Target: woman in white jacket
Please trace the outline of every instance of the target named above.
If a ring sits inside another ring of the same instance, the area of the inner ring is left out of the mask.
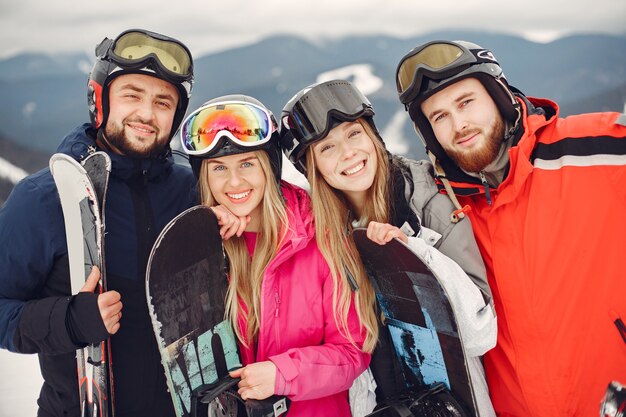
[[[354,259],[355,247],[351,239],[346,239],[346,231],[354,227],[366,227],[369,239],[383,245],[395,237],[407,244],[434,273],[447,292],[456,317],[469,368],[480,416],[495,416],[490,399],[480,356],[496,345],[496,320],[484,266],[473,235],[470,220],[459,213],[452,219],[450,215],[455,209],[448,197],[439,193],[434,179],[430,162],[405,159],[388,153],[373,121],[374,112],[367,98],[348,81],[335,80],[310,86],[300,91],[285,105],[281,118],[281,145],[285,154],[310,183],[319,246],[336,259]],[[370,366],[376,379],[376,401],[381,402],[391,399],[403,390],[402,375],[389,358],[392,348],[386,332],[381,332],[379,346],[375,352]],[[347,262],[347,276],[364,273],[363,269]]]

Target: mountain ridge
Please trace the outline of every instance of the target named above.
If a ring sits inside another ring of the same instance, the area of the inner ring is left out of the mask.
[[[224,94],[241,93],[257,97],[279,117],[283,105],[300,89],[317,81],[321,73],[346,74],[345,68],[368,68],[369,76],[381,79],[380,87],[368,95],[376,112],[375,120],[380,130],[385,131],[403,110],[395,89],[395,70],[400,58],[414,46],[432,39],[466,39],[491,49],[503,68],[509,82],[529,96],[550,98],[559,103],[562,115],[599,111],[623,111],[626,94],[626,35],[580,34],[567,36],[547,43],[538,43],[508,34],[474,31],[440,31],[406,38],[399,38],[387,35],[352,36],[314,41],[302,37],[280,34],[268,37],[258,42],[214,53],[195,57],[195,85],[189,109],[200,106],[204,101]],[[88,121],[86,98],[87,74],[94,60],[85,53],[77,52],[57,55],[27,53],[0,60],[0,134],[8,144],[14,143],[44,155],[50,155],[67,132],[77,125]],[[390,129],[407,142],[395,148],[406,150],[406,156],[419,159],[424,157],[424,151],[408,120],[404,119],[404,127]],[[1,156],[20,168],[27,165],[16,151],[6,158],[4,150]],[[346,76],[357,83],[356,74]],[[389,143],[398,138],[384,138]]]

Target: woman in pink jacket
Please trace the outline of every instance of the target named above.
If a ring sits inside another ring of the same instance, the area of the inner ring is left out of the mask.
[[[354,282],[356,289],[361,283],[366,290],[352,291],[347,283],[340,280],[341,275],[331,270],[317,247],[309,196],[304,190],[280,180],[282,154],[278,146],[277,124],[271,112],[255,99],[239,95],[219,97],[206,103],[188,116],[181,129],[183,146],[199,179],[202,202],[212,207],[217,216],[229,261],[229,288],[226,301],[227,315],[233,324],[239,343],[244,367],[231,373],[232,377],[240,377],[239,392],[243,399],[264,399],[274,394],[286,396],[292,400],[288,416],[350,416],[347,391],[357,376],[367,368],[377,335],[372,293],[366,283]]]

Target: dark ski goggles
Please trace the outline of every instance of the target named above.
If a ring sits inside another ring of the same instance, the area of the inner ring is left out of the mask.
[[[407,104],[414,100],[426,88],[423,83],[424,78],[436,81],[440,81],[456,75],[473,65],[483,63],[498,63],[490,50],[482,49],[471,50],[455,42],[441,41],[433,41],[412,50],[401,59],[396,72],[396,81],[398,94],[402,103]]]
[[[193,77],[192,60],[190,52],[186,46],[177,40],[162,35],[147,31],[134,29],[123,32],[114,40],[106,38],[96,47],[96,56],[102,59],[110,61],[125,69],[138,69],[149,67],[165,79],[175,82],[187,81]]]
[[[217,145],[221,136],[226,136],[236,144],[245,147],[254,147],[263,145],[270,141],[272,135],[277,129],[277,123],[272,114],[264,108],[251,103],[237,102],[218,102],[203,106],[193,112],[186,118],[181,127],[181,141],[184,151],[190,155],[200,155],[210,153]]]
[[[348,82],[340,80],[336,80],[316,85],[300,97],[298,101],[294,103],[290,112],[282,117],[282,125],[291,130],[294,137],[302,144],[309,144],[325,137],[334,126],[333,121],[350,122],[364,116],[373,116],[374,112],[368,99]]]

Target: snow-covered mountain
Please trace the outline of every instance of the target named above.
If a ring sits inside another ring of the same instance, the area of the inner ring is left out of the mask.
[[[278,115],[286,102],[300,89],[315,82],[336,78],[349,79],[357,84],[372,102],[376,111],[375,120],[390,150],[416,158],[424,158],[423,146],[417,138],[397,97],[394,78],[397,64],[401,57],[417,44],[434,39],[466,39],[490,48],[503,66],[509,82],[529,95],[552,98],[560,104],[562,114],[609,110],[622,111],[626,100],[626,36],[594,35],[570,36],[544,45],[508,35],[478,32],[441,32],[405,39],[382,36],[359,36],[314,43],[297,37],[287,36],[272,37],[254,44],[195,58],[196,81],[190,107],[196,107],[211,98],[225,94],[244,93],[258,98]],[[73,127],[88,120],[86,101],[86,84],[92,58],[82,53],[54,56],[23,54],[0,61],[0,137],[7,139],[5,150],[15,142],[27,149],[36,149],[49,156],[63,137]],[[45,160],[36,167],[27,167],[21,159],[24,152],[6,153],[0,153],[0,182],[14,181],[26,172],[45,166]],[[0,191],[0,202],[7,196]]]

